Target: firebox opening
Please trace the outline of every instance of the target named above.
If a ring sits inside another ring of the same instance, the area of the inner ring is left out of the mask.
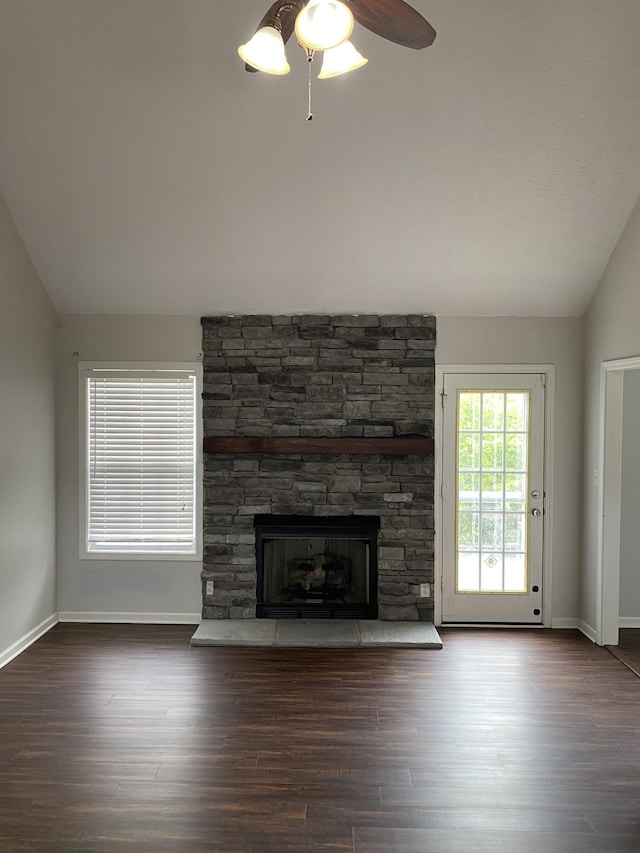
[[[256,534],[257,589],[257,618],[348,618],[377,619],[377,537],[380,521],[376,516],[353,517],[255,516],[254,523]]]

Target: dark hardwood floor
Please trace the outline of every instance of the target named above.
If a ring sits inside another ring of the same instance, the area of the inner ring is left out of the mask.
[[[573,631],[443,630],[443,651],[394,649],[310,650],[190,648],[191,627],[59,625],[0,672],[0,852],[17,851],[176,851],[224,853],[342,853],[495,853],[611,853],[640,850],[640,680],[609,653]]]

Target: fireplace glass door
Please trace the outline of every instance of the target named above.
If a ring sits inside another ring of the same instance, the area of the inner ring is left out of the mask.
[[[318,519],[290,516],[284,517],[270,516],[267,523],[256,523],[256,540],[258,575],[258,616],[274,618],[375,618],[377,614],[377,567],[376,552],[377,524],[357,519]]]

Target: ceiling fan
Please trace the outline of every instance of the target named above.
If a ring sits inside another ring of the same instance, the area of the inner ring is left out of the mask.
[[[252,39],[238,49],[247,71],[253,72],[261,70],[273,74],[286,74],[290,69],[284,53],[284,46],[294,31],[310,62],[317,49],[325,52],[320,78],[337,76],[365,64],[367,60],[358,53],[349,40],[355,21],[379,36],[404,47],[422,49],[432,44],[436,35],[435,30],[418,11],[402,0],[277,0],[269,8],[260,22]]]

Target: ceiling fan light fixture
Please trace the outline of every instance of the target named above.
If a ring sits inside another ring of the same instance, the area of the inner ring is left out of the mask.
[[[347,40],[339,45],[324,52],[323,59],[323,63],[317,79],[329,79],[343,74],[361,67],[367,63],[368,59],[361,55],[351,42]]]
[[[349,7],[340,0],[311,0],[296,17],[295,26],[296,36],[303,47],[313,50],[327,50],[336,46],[347,40],[353,31],[354,23],[354,17]]]
[[[290,67],[286,57],[283,39],[279,30],[274,26],[269,25],[259,29],[249,41],[238,48],[238,54],[243,61],[252,67],[270,74],[283,75],[289,73]]]

